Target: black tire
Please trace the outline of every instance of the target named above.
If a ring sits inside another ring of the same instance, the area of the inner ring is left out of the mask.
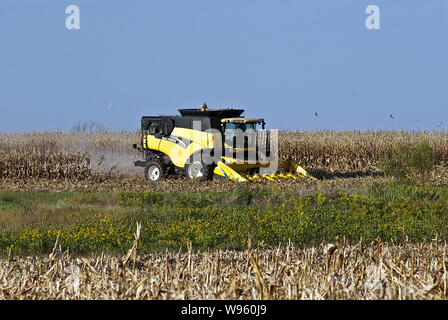
[[[163,165],[159,162],[151,161],[153,162],[147,162],[146,166],[145,167],[145,179],[151,182],[156,182],[161,180],[165,178],[166,169],[164,165]]]
[[[215,163],[209,164],[204,163],[204,161],[200,160],[195,160],[191,157],[185,166],[185,176],[190,179],[213,180],[214,172],[216,165]]]

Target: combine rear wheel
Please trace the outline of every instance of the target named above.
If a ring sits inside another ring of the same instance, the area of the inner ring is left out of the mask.
[[[146,180],[153,182],[155,182],[159,181],[163,179],[165,175],[165,167],[161,164],[158,162],[149,162],[145,167],[145,176]]]

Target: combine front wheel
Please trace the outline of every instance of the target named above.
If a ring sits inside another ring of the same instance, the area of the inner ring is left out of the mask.
[[[195,160],[187,164],[185,172],[187,177],[191,179],[195,179],[198,178],[204,180],[212,180],[213,178],[213,172],[216,165],[208,165],[201,161]]]

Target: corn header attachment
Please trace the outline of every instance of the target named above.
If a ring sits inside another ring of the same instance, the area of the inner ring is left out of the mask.
[[[246,174],[241,174],[234,170],[230,167],[221,161],[219,161],[214,171],[215,175],[223,176],[232,180],[241,182],[252,181],[260,181],[264,180],[271,181],[279,181],[290,180],[307,179],[318,180],[312,176],[308,173],[294,161],[288,159],[283,165],[282,169],[279,173],[267,174],[258,174],[256,173],[252,175]]]

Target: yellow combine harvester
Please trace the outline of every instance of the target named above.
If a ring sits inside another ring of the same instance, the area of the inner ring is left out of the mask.
[[[158,181],[170,175],[179,175],[194,179],[210,180],[214,178],[227,178],[238,181],[265,179],[269,180],[296,179],[306,177],[315,179],[296,163],[290,160],[281,164],[282,168],[288,170],[280,173],[277,169],[275,174],[260,174],[260,169],[268,170],[279,164],[270,154],[266,139],[265,123],[263,119],[255,119],[242,117],[243,109],[221,109],[211,110],[204,103],[199,109],[179,109],[181,116],[143,116],[141,120],[141,145],[134,144],[134,148],[141,151],[145,160],[133,162],[137,166],[145,167],[145,178],[150,181]],[[263,130],[257,130],[257,125],[261,125]]]

